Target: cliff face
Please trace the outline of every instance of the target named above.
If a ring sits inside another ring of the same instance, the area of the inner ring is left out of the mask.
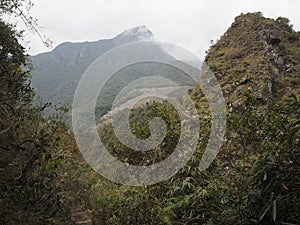
[[[225,33],[210,49],[205,59],[205,61],[218,79],[223,90],[224,95],[227,99],[230,106],[238,104],[240,95],[248,90],[253,92],[257,99],[265,102],[269,105],[276,101],[281,101],[292,94],[298,95],[300,84],[299,74],[300,70],[300,53],[299,49],[300,43],[299,39],[300,33],[293,30],[288,19],[280,17],[275,20],[273,19],[265,18],[259,13],[252,13],[242,14],[236,18],[229,29]]]

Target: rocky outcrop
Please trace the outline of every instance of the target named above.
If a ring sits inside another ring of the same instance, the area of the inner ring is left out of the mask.
[[[74,208],[71,213],[71,220],[72,224],[77,225],[93,225],[93,221],[92,221],[90,213],[82,207],[77,207],[79,208]]]
[[[295,57],[297,52],[292,54],[293,46],[300,46],[299,38],[300,34],[292,30],[291,26],[281,20],[276,20],[264,17],[259,13],[252,13],[242,14],[236,18],[231,26],[220,39],[219,41],[212,45],[205,60],[210,67],[212,71],[218,79],[223,91],[229,105],[234,106],[239,104],[239,100],[245,91],[251,91],[256,97],[258,101],[263,101],[270,107],[275,98],[285,98],[292,93],[296,93],[299,86],[299,76],[300,68],[298,67],[300,59],[300,51],[299,58]],[[280,84],[285,83],[285,85]]]

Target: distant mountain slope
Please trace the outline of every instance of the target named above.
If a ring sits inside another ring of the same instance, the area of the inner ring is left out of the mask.
[[[43,102],[62,103],[66,103],[71,104],[78,81],[89,65],[97,58],[106,52],[118,46],[123,44],[141,40],[149,40],[153,39],[153,33],[145,26],[138,26],[123,32],[111,39],[100,40],[92,42],[72,43],[69,42],[63,43],[56,47],[53,51],[36,55],[30,57],[34,68],[32,72],[32,86],[36,89],[37,95],[41,97]]]

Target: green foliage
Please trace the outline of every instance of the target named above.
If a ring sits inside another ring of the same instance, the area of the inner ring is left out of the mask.
[[[32,1],[30,0],[1,0],[0,3],[0,18],[2,19],[4,14],[5,15],[14,16],[17,20],[21,20],[21,22],[25,25],[27,29],[33,33],[38,35],[38,36],[45,46],[50,47],[51,47],[52,43],[53,42],[41,33],[38,27],[37,19],[33,17],[30,15],[30,11],[34,5]]]
[[[219,156],[207,171],[200,173],[197,169],[197,164],[190,163],[162,186],[163,190],[167,190],[164,196],[167,200],[163,211],[168,217],[172,224],[267,224],[298,224],[300,220],[298,212],[300,196],[299,187],[299,175],[300,171],[299,162],[299,139],[300,135],[299,128],[299,100],[295,98],[290,98],[286,105],[276,105],[273,109],[268,109],[256,100],[253,94],[249,93],[244,96],[242,103],[229,115],[227,139]],[[201,155],[195,155],[191,161],[198,162]]]
[[[290,97],[291,93],[296,93],[299,88],[299,83],[297,77],[299,72],[297,51],[299,50],[299,36],[297,32],[292,31],[288,22],[282,19],[278,21],[264,18],[259,14],[242,15],[236,19],[233,25],[219,41],[211,49],[207,56],[206,61],[219,80],[223,88],[229,108],[226,140],[214,163],[204,172],[199,172],[198,166],[209,136],[210,124],[209,111],[200,88],[196,88],[190,92],[200,113],[201,135],[199,141],[198,149],[186,166],[170,179],[159,184],[148,187],[147,195],[151,196],[159,207],[159,221],[168,224],[185,224],[189,225],[204,224],[210,225],[239,224],[300,224],[299,210],[300,206],[299,176],[300,172],[299,164],[299,141],[300,137],[299,126],[299,97]],[[270,59],[266,44],[266,36],[258,35],[258,30],[263,30],[269,26],[273,26],[275,34],[281,38],[279,53],[284,59],[288,69],[284,69],[283,76],[276,77],[270,69],[274,64]],[[146,138],[149,134],[147,120],[140,120],[147,112],[146,108],[140,108],[135,110],[131,117],[132,130],[138,138]],[[107,218],[114,218],[116,223],[127,224],[119,220],[119,215],[120,202],[124,202],[128,198],[132,201],[131,197],[120,197],[119,189],[109,194],[110,200],[104,204],[113,203],[106,212]],[[151,159],[156,154],[145,156],[137,155],[133,152],[129,152],[125,157],[122,145],[116,145],[115,140],[107,144],[119,159],[128,159],[132,157],[136,160],[126,162],[134,163],[133,161],[146,163],[145,159]],[[176,117],[171,108],[164,111],[164,106],[160,104],[153,112],[157,116],[163,116],[166,121],[168,118],[176,124]],[[266,83],[271,80],[273,81],[269,99],[264,99]],[[106,140],[113,135],[106,126],[104,130],[108,131]],[[176,144],[176,139],[169,139],[170,147]],[[165,158],[169,153],[169,147],[164,150]],[[127,207],[124,214],[129,218],[127,214],[131,209]],[[143,191],[139,190],[137,196],[142,195]],[[137,205],[135,201],[130,205]],[[147,224],[146,219],[142,222]]]
[[[300,101],[294,96],[283,106],[278,106],[268,115],[267,120],[263,124],[264,131],[268,136],[263,139],[259,147],[264,149],[253,166],[252,171],[251,183],[248,198],[248,212],[252,221],[264,224],[282,224],[286,223],[295,224],[299,223],[300,219],[297,211],[300,206],[299,180],[300,170],[299,162],[300,150],[299,140],[300,134],[300,116],[299,111]]]
[[[149,124],[150,119],[157,117],[163,118],[167,125],[168,130],[165,138],[161,144],[157,148],[153,150],[140,152],[141,151],[135,151],[123,145],[117,138],[114,133],[113,127],[111,123],[104,124],[99,126],[98,132],[103,143],[106,147],[115,157],[124,162],[136,165],[148,165],[156,163],[166,158],[171,152],[175,147],[179,138],[180,132],[180,128],[179,117],[173,106],[169,103],[165,102],[163,103],[155,102],[150,103],[144,108],[142,107],[134,108],[130,114],[130,123],[133,134],[139,138],[144,139],[150,135]],[[119,128],[120,131],[125,129]],[[126,136],[126,133],[122,134]]]
[[[276,96],[286,89],[299,90],[299,83],[294,75],[297,74],[299,34],[288,30],[289,22],[283,18],[276,21],[264,19],[260,13],[242,15],[236,19],[233,26],[240,32],[231,29],[212,48],[207,57],[207,61],[223,86],[230,109],[228,115],[228,128],[225,141],[216,159],[206,171],[200,173],[198,166],[209,137],[211,122],[209,110],[204,96],[197,87],[190,92],[200,115],[201,136],[199,137],[197,150],[185,167],[168,180],[148,187],[125,187],[105,180],[92,171],[79,155],[73,135],[61,120],[67,109],[61,108],[58,113],[46,118],[42,112],[44,107],[32,106],[33,92],[30,86],[24,50],[17,42],[18,35],[11,26],[1,22],[0,43],[0,88],[1,92],[0,101],[0,216],[0,224],[66,224],[75,223],[72,211],[77,208],[88,209],[96,224],[185,224],[189,225],[204,224],[208,225],[217,224],[299,224],[300,193],[299,188],[300,166],[300,105],[299,96],[294,95],[283,99]],[[168,132],[162,144],[153,150],[141,153],[123,146],[115,137],[111,124],[106,121],[98,126],[99,135],[110,152],[118,159],[134,165],[151,165],[167,157],[177,144],[181,126],[179,117],[172,105],[166,102],[153,102],[143,107],[134,108],[130,115],[130,124],[132,131],[138,138],[145,139],[150,135],[148,127],[150,119],[157,117],[164,119],[167,124]],[[291,64],[290,69],[285,71],[285,76],[274,77],[274,95],[268,102],[258,98],[256,93],[269,78],[270,61],[265,55],[263,41],[257,43],[257,30],[272,22],[283,36],[280,51]],[[136,79],[140,74],[134,73],[123,79],[110,80],[117,90],[105,89],[102,96],[110,97],[120,90],[126,82]],[[155,68],[158,72],[167,75],[175,74],[165,68]],[[243,90],[241,83],[245,77],[249,88]],[[102,102],[105,107],[111,103],[109,99]],[[231,42],[227,36],[235,37]],[[109,109],[102,107],[102,113]],[[248,42],[248,47],[243,44]]]
[[[216,53],[215,56],[217,58],[221,57],[225,55],[225,52],[221,51],[220,51]]]
[[[284,38],[280,44],[280,47],[283,52],[288,55],[292,56],[295,60],[300,61],[300,51],[298,46],[300,46],[299,41],[300,34],[295,32],[286,38]]]
[[[99,200],[93,204],[97,221],[105,221],[104,224],[123,224],[132,223],[151,224],[152,219],[158,224],[185,224],[189,225],[204,224],[229,224],[300,224],[299,211],[300,206],[299,175],[299,149],[300,129],[299,96],[288,97],[292,92],[296,92],[299,87],[296,76],[299,71],[298,64],[298,58],[293,53],[282,49],[277,50],[284,56],[287,62],[291,63],[290,68],[284,71],[284,76],[276,77],[270,71],[270,67],[275,65],[270,60],[264,36],[257,36],[257,30],[263,30],[267,26],[274,26],[278,36],[283,37],[281,43],[289,45],[293,51],[298,51],[298,33],[292,32],[289,24],[283,19],[277,22],[271,19],[264,19],[260,13],[242,15],[236,19],[232,27],[211,49],[206,59],[211,68],[223,86],[229,108],[226,140],[213,164],[204,172],[198,171],[198,166],[209,136],[210,124],[209,110],[199,87],[190,92],[200,113],[201,135],[198,142],[198,149],[185,167],[167,181],[148,187],[146,193],[144,189],[111,188],[110,192],[102,190],[103,196],[94,197]],[[149,134],[148,125],[149,118],[160,116],[166,121],[171,121],[167,128],[172,128],[168,140],[167,148],[163,148],[163,156],[167,157],[178,139],[170,137],[178,135],[179,122],[173,109],[164,103],[155,103],[144,108],[140,107],[133,110],[130,119],[131,127],[135,135],[139,138],[147,138]],[[113,132],[109,125],[104,125],[99,132],[107,146],[115,157],[131,164],[146,165],[158,162],[150,158],[156,157],[158,152],[153,151],[148,155],[138,154],[125,148],[113,137]],[[266,100],[259,94],[271,78],[274,83],[271,92],[271,97]],[[145,206],[154,210],[154,214],[145,211]],[[139,212],[143,212],[144,218],[140,216]],[[289,92],[284,91],[291,88]]]
[[[277,22],[281,24],[282,25],[290,27],[291,25],[290,24],[290,20],[288,18],[284,17],[281,17],[281,16],[277,18],[276,21]]]
[[[28,78],[30,77],[29,72],[23,70],[27,68],[25,57],[24,48],[16,41],[19,35],[13,28],[0,20],[0,80],[1,91],[0,102],[0,174],[1,178],[0,183],[0,224],[62,224],[68,220],[69,216],[69,207],[63,204],[63,193],[60,186],[60,181],[57,176],[57,171],[60,161],[58,152],[62,135],[58,133],[66,129],[65,125],[61,121],[61,114],[56,114],[51,118],[44,118],[42,114],[43,106],[32,106],[34,92],[30,85]]]
[[[243,66],[246,67],[250,66],[251,65],[249,61],[248,60],[244,60],[243,62]]]
[[[157,200],[147,193],[147,189],[142,188],[141,187],[139,191],[135,190],[129,190],[115,193],[108,195],[103,196],[97,199],[97,206],[99,207],[95,215],[95,222],[98,224],[110,224],[117,225],[122,224],[127,225],[136,224],[159,225],[165,224],[160,217],[160,211],[161,209],[158,204]]]

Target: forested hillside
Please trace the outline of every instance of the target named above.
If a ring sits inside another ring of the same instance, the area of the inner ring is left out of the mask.
[[[134,224],[159,225],[184,224],[188,225],[237,224],[260,224],[293,225],[300,224],[300,78],[300,33],[295,31],[287,18],[280,17],[276,19],[264,18],[261,13],[247,13],[236,17],[232,25],[218,41],[210,47],[205,62],[215,74],[222,88],[228,109],[226,138],[217,157],[209,168],[203,172],[198,169],[200,159],[207,143],[211,126],[210,110],[204,95],[199,87],[193,88],[190,92],[200,116],[201,133],[198,143],[197,150],[186,166],[174,176],[163,182],[149,186],[132,187],[114,183],[103,178],[91,169],[81,156],[72,132],[61,119],[66,112],[66,108],[58,108],[51,117],[43,115],[46,105],[34,105],[34,90],[31,86],[30,63],[26,57],[26,51],[19,43],[21,35],[15,27],[0,19],[0,156],[0,224],[69,224],[130,225]],[[168,127],[167,135],[162,144],[156,148],[143,154],[127,148],[120,143],[113,132],[111,123],[99,124],[98,131],[102,140],[114,156],[124,162],[136,165],[149,165],[159,162],[168,156],[177,143],[181,125],[178,114],[170,104],[163,102],[150,102],[145,106],[136,107],[131,113],[130,121],[133,132],[139,138],[149,137],[148,123],[151,118],[160,117],[167,121]],[[1,15],[18,12],[16,5],[9,3],[15,1],[1,1],[0,8]]]
[[[300,34],[292,29],[288,19],[280,17],[275,20],[262,17],[261,12],[238,15],[232,25],[218,41],[210,49],[205,60],[220,82],[228,107],[226,139],[217,158],[207,171],[200,172],[197,167],[207,142],[211,123],[207,101],[200,88],[194,88],[191,93],[200,116],[201,134],[197,151],[187,165],[169,180],[146,188],[138,192],[144,195],[142,199],[137,195],[129,200],[126,194],[111,199],[100,204],[102,210],[109,208],[105,218],[101,212],[95,219],[100,225],[103,220],[108,224],[299,224],[299,177],[300,173],[299,162],[299,68],[298,48]],[[146,154],[139,154],[122,145],[113,134],[112,127],[108,124],[99,127],[102,140],[113,155],[119,159],[135,165],[147,165],[158,162],[167,156],[176,144],[180,130],[180,124],[175,111],[166,103],[153,103],[152,107],[135,109],[131,117],[131,126],[135,134],[142,139],[148,136],[150,131],[144,128],[148,120],[156,116],[163,117],[171,129],[161,145]],[[157,212],[146,217],[140,216],[139,212],[152,200],[151,209]]]
[[[29,56],[33,66],[32,75],[32,85],[36,90],[36,94],[43,103],[50,102],[54,104],[62,103],[71,105],[76,88],[77,85],[81,77],[92,62],[105,53],[123,44],[127,44],[133,42],[143,40],[151,40],[153,36],[152,32],[145,26],[138,26],[125,31],[110,39],[105,39],[89,42],[90,41],[76,43],[66,42],[59,45],[53,50],[50,52],[43,53],[33,56]]]

